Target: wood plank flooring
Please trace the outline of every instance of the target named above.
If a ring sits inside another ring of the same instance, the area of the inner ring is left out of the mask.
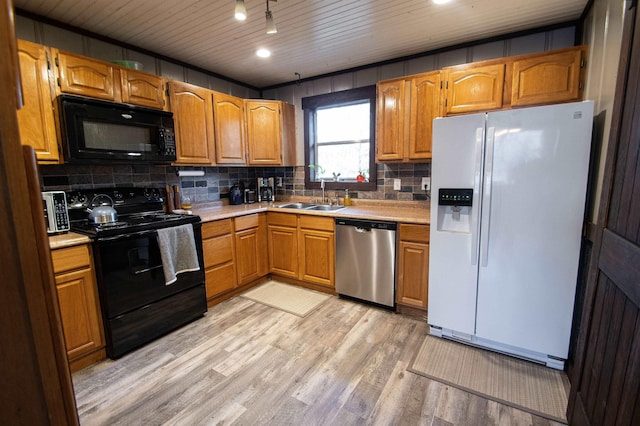
[[[81,425],[353,425],[559,425],[546,420],[405,371],[428,332],[425,322],[335,297],[304,319],[239,297],[235,297],[211,308],[205,317],[174,332],[116,361],[107,360],[75,373],[73,379]]]

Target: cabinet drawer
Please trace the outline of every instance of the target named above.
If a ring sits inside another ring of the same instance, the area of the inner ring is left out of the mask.
[[[222,220],[204,223],[202,226],[202,238],[205,239],[226,234],[230,234],[232,231],[232,224],[231,219]]]
[[[235,218],[235,230],[240,231],[252,228],[258,227],[259,223],[259,216],[257,213],[249,215]]]
[[[72,270],[89,267],[91,263],[89,249],[89,245],[81,245],[72,247],[54,250],[51,252],[53,265],[54,273],[58,274],[59,273]]]
[[[203,239],[203,251],[205,268],[234,260],[233,259],[233,239],[231,235],[225,235],[217,237]]]
[[[268,212],[268,221],[269,225],[275,225],[291,227],[297,227],[297,218],[295,214],[282,213],[278,213]]]
[[[427,243],[429,242],[429,235],[430,229],[429,225],[400,224],[399,229],[399,239],[402,241],[409,241]]]
[[[306,215],[300,215],[300,227],[306,229],[316,229],[320,230],[333,231],[334,229],[335,220],[332,218],[314,216]]]
[[[209,269],[207,269],[205,273],[205,282],[207,299],[232,289],[236,286],[236,275],[235,268],[233,263],[228,263]]]

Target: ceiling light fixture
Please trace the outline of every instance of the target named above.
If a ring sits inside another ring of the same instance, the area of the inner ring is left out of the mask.
[[[264,48],[261,48],[256,51],[256,55],[262,58],[266,58],[271,56],[271,52],[269,50]]]
[[[266,10],[265,14],[266,18],[266,34],[273,34],[277,33],[277,29],[274,21],[272,13],[269,9],[269,1],[272,1],[277,2],[277,0],[266,0]]]
[[[246,19],[247,15],[246,6],[245,8],[244,0],[236,0],[235,11],[235,19],[238,20],[243,21]]]

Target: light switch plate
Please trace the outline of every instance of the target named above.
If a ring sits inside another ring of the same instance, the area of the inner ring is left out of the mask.
[[[431,186],[430,183],[430,177],[422,177],[422,179],[421,188],[426,191],[429,191]]]
[[[401,190],[401,179],[397,178],[395,178],[393,182],[393,189],[398,191]]]

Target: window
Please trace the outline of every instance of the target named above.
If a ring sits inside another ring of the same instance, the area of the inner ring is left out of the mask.
[[[302,106],[304,111],[305,145],[305,187],[310,188],[319,188],[323,179],[327,189],[376,190],[376,173],[374,152],[375,142],[375,100],[376,90],[375,85],[361,88],[310,97],[302,98]]]

